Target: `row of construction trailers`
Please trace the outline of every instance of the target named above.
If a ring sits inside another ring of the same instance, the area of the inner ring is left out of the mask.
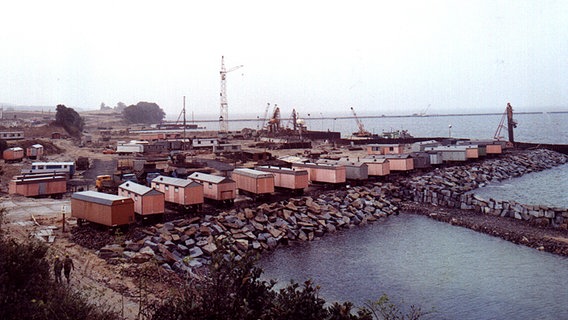
[[[91,191],[77,192],[72,195],[72,215],[82,221],[89,221],[112,227],[128,224],[134,221],[136,216],[143,217],[163,214],[168,206],[181,211],[190,210],[199,211],[206,200],[216,204],[233,204],[237,194],[244,194],[257,198],[266,198],[279,189],[295,194],[301,194],[311,184],[317,184],[337,186],[350,182],[367,180],[373,177],[383,177],[397,171],[403,172],[442,163],[445,155],[444,151],[451,156],[449,162],[478,158],[481,148],[466,144],[453,147],[435,146],[430,143],[421,143],[412,147],[424,149],[409,154],[405,153],[395,154],[391,146],[383,146],[391,151],[382,150],[380,154],[371,154],[355,161],[347,158],[336,160],[321,159],[315,162],[290,162],[289,167],[271,166],[258,166],[254,168],[238,168],[233,170],[230,177],[219,176],[206,173],[195,172],[186,179],[164,176],[159,176],[153,179],[150,187],[128,181],[119,186],[118,196]],[[490,154],[501,153],[500,148],[493,146],[482,148],[481,154]],[[462,150],[465,156],[453,157],[455,150]],[[441,157],[441,162],[436,162]]]

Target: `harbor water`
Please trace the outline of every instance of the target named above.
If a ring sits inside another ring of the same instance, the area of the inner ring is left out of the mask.
[[[279,280],[279,286],[285,286],[292,279],[300,283],[308,279],[321,286],[321,295],[328,301],[353,301],[358,307],[387,293],[392,301],[406,305],[419,305],[425,312],[434,309],[433,319],[568,319],[568,258],[513,244],[501,239],[415,215],[398,215],[369,225],[341,231],[318,240],[281,248],[263,257],[259,264],[265,271],[264,277]],[[474,191],[483,197],[504,200],[512,200],[522,203],[567,207],[568,165],[562,166],[489,185]],[[495,131],[494,123],[500,121],[500,116],[466,116],[455,117],[399,119],[400,123],[411,121],[395,129],[405,129],[417,136],[442,136],[443,130],[437,131],[429,126],[435,124],[440,126],[451,121],[455,136],[485,139],[491,138]],[[545,114],[517,116],[519,127],[530,125],[525,131],[518,130],[517,141],[552,143],[568,143],[568,114],[558,114],[548,118],[552,127],[545,127]]]

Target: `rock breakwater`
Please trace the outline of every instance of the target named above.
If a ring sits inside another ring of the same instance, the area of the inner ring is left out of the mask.
[[[279,244],[294,241],[310,241],[339,230],[366,224],[399,212],[398,200],[388,199],[384,187],[379,185],[362,186],[320,195],[316,198],[305,196],[275,203],[265,203],[252,208],[235,209],[223,212],[215,216],[211,215],[189,219],[181,219],[160,224],[144,229],[144,236],[139,239],[126,241],[123,245],[107,245],[99,250],[99,256],[114,262],[125,261],[141,263],[151,260],[158,261],[163,267],[177,271],[191,272],[192,268],[198,268],[209,263],[211,255],[216,251],[221,243],[232,251],[241,256],[250,251],[261,251],[275,249]]]
[[[530,151],[505,155],[497,159],[492,159],[477,163],[434,170],[426,174],[399,180],[395,188],[391,188],[391,195],[402,199],[444,207],[472,210],[486,214],[509,217],[542,225],[549,225],[566,229],[568,220],[568,209],[566,208],[527,204],[506,200],[484,199],[476,195],[474,190],[489,183],[520,176],[532,172],[542,171],[568,162],[568,156],[544,149]]]
[[[568,209],[525,205],[510,201],[484,200],[470,192],[488,183],[550,168],[568,162],[568,156],[547,150],[535,150],[503,155],[501,157],[459,166],[439,168],[425,174],[394,178],[388,182],[379,182],[327,192],[316,196],[305,196],[272,203],[264,203],[254,207],[228,210],[215,215],[175,220],[143,229],[143,236],[117,245],[108,245],[99,250],[99,256],[113,262],[124,262],[143,263],[150,260],[159,262],[164,268],[182,272],[189,272],[209,263],[212,255],[221,243],[240,256],[251,251],[262,252],[293,241],[310,241],[340,230],[366,224],[399,212],[403,203],[412,202],[458,209],[476,210],[485,214],[513,218],[520,220],[566,228]]]

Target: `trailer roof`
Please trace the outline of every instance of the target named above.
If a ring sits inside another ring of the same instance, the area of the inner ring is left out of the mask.
[[[238,168],[233,170],[233,174],[234,173],[255,178],[266,178],[273,177],[275,176],[269,173],[257,170],[246,168]]]
[[[321,159],[316,162],[318,164],[327,164],[354,167],[359,167],[366,166],[365,162],[359,161],[353,161],[343,158],[342,159],[336,160],[325,159]]]
[[[193,172],[188,178],[188,179],[192,179],[200,181],[203,181],[215,184],[228,183],[235,182],[235,181],[229,178],[205,173],[197,172]]]
[[[162,194],[159,191],[149,187],[135,183],[131,181],[127,181],[118,186],[120,187],[118,188],[143,196],[143,195]]]
[[[32,162],[32,166],[35,165],[74,165],[75,163],[71,161],[69,162]]]
[[[93,191],[85,191],[81,192],[77,192],[72,195],[72,199],[82,200],[105,205],[112,205],[116,203],[132,202],[133,200],[127,197],[120,196],[109,194]]]
[[[306,170],[298,170],[295,168],[291,168],[275,166],[258,166],[254,168],[260,171],[271,172],[300,176],[303,175],[308,175],[308,171]]]
[[[185,187],[189,186],[193,184],[200,185],[199,183],[192,180],[190,180],[178,178],[163,176],[160,175],[152,180],[153,183],[160,183],[181,187]]]

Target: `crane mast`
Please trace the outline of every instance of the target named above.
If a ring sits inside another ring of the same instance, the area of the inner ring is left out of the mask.
[[[224,63],[224,56],[222,56],[220,75],[221,80],[220,83],[220,115],[219,119],[220,127],[220,131],[226,133],[228,132],[228,106],[226,88],[226,75],[230,72],[238,69],[244,66],[240,65],[227,70]]]

